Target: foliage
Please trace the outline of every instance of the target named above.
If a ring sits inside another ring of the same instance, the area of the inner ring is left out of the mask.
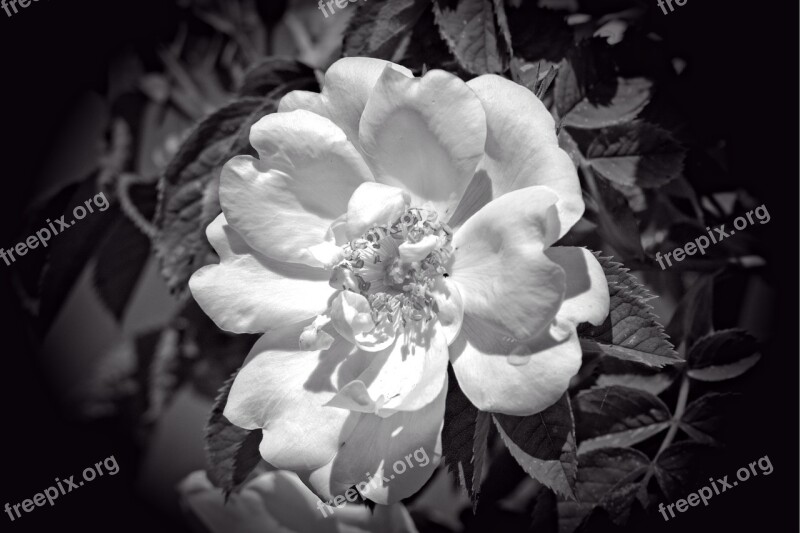
[[[707,254],[661,272],[654,258],[757,203],[727,183],[709,142],[702,144],[685,132],[691,117],[678,117],[662,88],[682,82],[672,63],[669,43],[647,37],[656,31],[640,10],[614,11],[614,1],[590,8],[586,17],[576,18],[570,2],[550,2],[547,9],[527,0],[372,0],[351,6],[347,28],[336,52],[346,56],[372,56],[402,62],[417,73],[440,67],[467,79],[489,72],[513,79],[539,96],[555,117],[560,142],[578,167],[587,207],[584,219],[558,244],[584,246],[595,251],[606,273],[612,311],[602,325],[578,327],[586,360],[568,393],[544,412],[525,418],[478,411],[450,379],[442,440],[445,466],[466,490],[479,517],[485,506],[479,498],[484,475],[502,459],[497,449],[507,449],[524,473],[539,482],[532,522],[557,523],[561,533],[591,529],[599,512],[618,526],[682,490],[710,447],[723,445],[724,406],[732,401],[730,387],[716,391],[712,388],[744,375],[760,360],[759,341],[741,329],[716,330],[712,313],[715,282],[731,270],[748,280],[743,258],[759,253],[753,241],[722,242]],[[81,272],[91,267],[97,293],[113,317],[122,321],[146,265],[155,262],[169,289],[183,302],[175,316],[162,327],[129,340],[126,350],[109,351],[97,394],[83,405],[85,416],[123,417],[140,432],[149,430],[180,387],[190,384],[211,399],[241,363],[255,338],[221,333],[186,296],[187,279],[197,268],[216,260],[204,236],[205,227],[220,211],[216,189],[220,167],[233,155],[249,152],[248,128],[263,115],[274,112],[281,96],[294,89],[317,91],[325,65],[266,55],[265,30],[282,23],[283,8],[256,13],[209,1],[188,6],[187,16],[202,22],[203,31],[186,29],[161,55],[161,67],[130,80],[111,80],[108,97],[113,116],[105,158],[84,182],[68,186],[32,211],[31,225],[62,212],[100,190],[108,193],[113,208],[92,218],[36,255],[18,279],[19,292],[41,331],[47,331]],[[217,398],[207,432],[210,479],[228,493],[242,483],[257,463],[259,434],[233,428],[221,415],[226,391]],[[291,10],[295,57],[326,57],[330,51],[308,50],[310,39]],[[665,330],[651,303],[655,292],[678,303]],[[656,65],[630,64],[629,47],[644,45],[665,60]],[[713,166],[721,177],[698,191],[697,162]],[[161,114],[176,117],[173,130],[164,132],[151,117]],[[210,51],[200,59],[188,52],[203,45]],[[118,103],[137,96],[135,109]],[[626,30],[608,36],[611,23]],[[732,194],[734,210],[723,207]]]

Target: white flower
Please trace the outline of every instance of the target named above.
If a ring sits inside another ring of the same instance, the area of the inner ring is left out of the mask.
[[[377,471],[388,477],[393,465],[421,446],[435,458],[364,494],[378,503],[394,502],[417,491],[429,477],[439,457],[449,360],[464,394],[481,410],[518,415],[535,414],[557,401],[581,365],[581,351],[575,328],[579,322],[601,323],[607,314],[609,298],[603,270],[593,256],[582,248],[550,247],[581,218],[584,207],[576,171],[567,154],[558,147],[553,120],[544,105],[527,89],[496,75],[481,76],[467,83],[438,69],[416,78],[404,67],[373,59],[347,57],[328,70],[322,94],[294,91],[281,100],[279,112],[265,117],[252,127],[250,140],[259,157],[237,156],[224,167],[219,188],[223,213],[207,229],[208,238],[219,255],[221,264],[204,267],[193,276],[189,286],[200,305],[221,328],[234,332],[267,332],[255,345],[232,387],[225,414],[236,426],[263,430],[261,456],[276,467],[295,471],[326,501]]]

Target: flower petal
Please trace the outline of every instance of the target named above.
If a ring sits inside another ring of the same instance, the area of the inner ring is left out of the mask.
[[[358,186],[366,181],[372,181],[371,173],[361,157],[339,128],[329,120],[305,111],[267,115],[252,127],[250,138],[252,144],[259,153],[260,160],[247,156],[238,156],[227,163],[221,173],[220,202],[229,222],[251,246],[263,254],[276,260],[320,266],[320,262],[308,248],[324,242],[334,242],[331,225],[347,211],[348,201]]]
[[[293,91],[283,97],[278,108],[279,112],[286,112],[301,109],[309,111],[330,119],[343,130],[347,137],[356,148],[360,150],[359,125],[363,111],[377,81],[387,66],[412,79],[414,74],[405,67],[379,59],[363,57],[349,57],[338,60],[328,68],[322,90],[320,94],[304,91]]]
[[[415,243],[406,241],[399,246],[399,256],[401,261],[406,264],[421,261],[427,257],[433,250],[439,247],[443,239],[436,235],[427,235]]]
[[[360,126],[360,139],[367,161],[374,172],[376,181],[405,189],[410,192],[415,203],[421,205],[430,200],[444,221],[449,218],[469,183],[482,156],[486,137],[484,112],[479,100],[463,81],[451,74],[438,70],[429,71],[423,78],[410,78],[387,67],[378,81],[362,115]]]
[[[353,429],[355,420],[349,411],[323,405],[335,395],[340,380],[350,381],[352,377],[340,375],[342,365],[353,346],[339,337],[328,350],[315,352],[298,350],[298,341],[303,324],[266,333],[253,347],[231,388],[224,414],[233,424],[246,429],[264,428],[260,449],[262,457],[275,467],[292,470],[313,470],[330,462],[343,441]]]
[[[259,333],[298,322],[317,315],[327,309],[329,299],[334,291],[328,284],[328,275],[324,270],[297,264],[284,263],[270,259],[253,250],[227,222],[224,215],[220,214],[207,228],[206,233],[210,242],[220,257],[220,264],[206,266],[195,272],[189,282],[190,289],[195,299],[204,311],[221,329],[237,333]]]
[[[389,225],[402,216],[409,206],[411,199],[408,193],[401,189],[378,183],[370,182],[365,182],[357,188],[348,203],[347,218],[347,237],[352,240],[362,236],[366,231],[376,225]]]
[[[479,320],[466,315],[460,336],[450,348],[450,358],[461,389],[473,404],[481,410],[519,416],[527,416],[541,411],[556,402],[567,389],[571,378],[578,372],[583,357],[575,326],[566,324],[566,331],[553,327],[544,332],[537,339],[524,343],[498,337],[491,326]]]
[[[319,469],[299,476],[322,498],[328,500],[354,486],[367,498],[379,504],[388,504],[396,502],[417,492],[432,475],[441,457],[441,437],[447,388],[446,381],[441,391],[434,401],[418,411],[402,411],[385,418],[369,414],[358,414],[358,423],[332,462]]]
[[[601,325],[609,313],[610,298],[607,281],[602,267],[595,256],[586,249],[578,247],[553,247],[545,251],[545,255],[564,270],[566,275],[566,292],[564,300],[557,316],[560,320],[567,320],[576,325],[584,322],[588,322],[594,325]]]
[[[464,311],[464,304],[460,293],[455,283],[446,278],[438,277],[435,283],[432,293],[436,304],[435,309],[438,319],[442,326],[448,345],[452,344],[458,335],[462,326]]]
[[[485,111],[487,126],[486,155],[479,165],[477,175],[487,175],[492,185],[492,198],[497,198],[511,191],[530,186],[548,186],[558,195],[557,209],[561,224],[559,237],[564,235],[582,216],[584,208],[577,172],[568,155],[559,147],[553,118],[539,99],[528,89],[497,75],[483,75],[467,83],[481,102]],[[479,208],[481,204],[474,201],[484,197],[472,198],[471,212]]]
[[[489,203],[465,223],[454,235],[454,261],[449,279],[457,286],[463,300],[465,314],[478,318],[493,326],[498,332],[520,340],[533,338],[550,325],[561,305],[565,291],[564,271],[544,254],[545,247],[552,243],[559,231],[554,206],[557,199],[554,193],[546,187],[528,187],[503,196]]]
[[[331,306],[331,320],[334,327],[341,336],[353,344],[356,342],[355,337],[363,333],[371,331],[375,326],[375,324],[371,317],[371,309],[368,300],[362,295],[347,290],[338,292]]]
[[[439,395],[446,379],[448,359],[447,343],[443,328],[436,320],[425,324],[419,322],[407,325],[411,332],[398,336],[393,345],[379,352],[369,352],[361,350],[350,355],[344,367],[352,365],[364,369],[353,382],[344,387],[328,404],[350,410],[387,416],[398,411],[415,411],[427,405]]]

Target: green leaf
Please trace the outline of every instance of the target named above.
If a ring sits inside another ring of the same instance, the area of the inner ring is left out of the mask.
[[[717,437],[725,422],[726,409],[733,398],[737,397],[737,394],[723,393],[708,393],[699,398],[688,405],[680,422],[680,428],[695,441],[705,444],[714,445],[720,445]]]
[[[602,325],[581,324],[578,329],[582,347],[587,351],[595,351],[605,355],[656,367],[682,362],[665,334],[662,326],[657,322],[651,306],[646,302],[655,297],[621,264],[613,261],[608,257],[602,257],[596,253],[605,273],[609,288],[610,298],[610,313]]]
[[[582,392],[574,399],[577,436],[580,443],[577,453],[582,454],[596,449],[610,447],[622,448],[632,446],[649,438],[668,428],[670,424],[671,414],[669,409],[658,397],[640,390],[618,386],[614,386],[603,389],[594,389]]]
[[[689,363],[689,376],[695,379],[703,381],[720,381],[735,378],[745,373],[759,361],[761,355],[758,351],[758,343],[756,339],[743,330],[732,329],[712,333],[698,340],[690,350],[687,358]]]
[[[138,281],[150,257],[151,247],[150,239],[127,217],[121,216],[115,221],[109,234],[97,254],[93,275],[94,284],[101,299],[106,307],[117,320],[121,320]],[[152,219],[156,208],[157,194],[155,184],[132,185],[129,194],[140,214],[148,220]]]
[[[504,72],[508,67],[510,59],[509,51],[501,43],[501,32],[498,28],[493,0],[434,0],[434,13],[442,36],[461,65],[469,72],[475,74],[498,73]]]
[[[714,449],[703,444],[687,441],[672,444],[659,455],[652,466],[657,482],[663,493],[672,501],[686,495],[686,488],[695,480],[703,476],[703,466],[707,464],[707,460]]]
[[[345,32],[343,55],[347,57],[363,56],[396,61],[403,57],[411,39],[412,31],[430,4],[430,0],[393,0],[389,2],[368,2],[359,4]]]
[[[574,487],[577,463],[573,416],[568,395],[564,394],[558,402],[541,412],[530,416],[521,417],[499,414],[492,414],[496,427],[510,452],[526,473],[564,497],[575,498]]]
[[[671,133],[657,125],[641,121],[636,121],[589,130],[572,127],[564,128],[574,140],[584,160],[603,177],[621,185],[650,188],[661,186],[680,175],[683,169],[685,150],[674,138]]]
[[[248,137],[250,126],[263,116],[274,111],[277,101],[276,96],[265,99],[257,98],[245,98],[238,100],[219,110],[201,122],[189,136],[168,166],[160,182],[161,196],[155,223],[159,231],[154,243],[155,251],[161,263],[161,271],[170,290],[179,294],[185,291],[190,275],[209,262],[214,255],[204,233],[207,226],[220,212],[218,197],[218,176],[223,164],[236,155],[250,152]]]
[[[490,424],[489,414],[478,410],[462,392],[451,369],[450,371],[448,390],[442,435],[442,447],[444,459],[449,471],[455,475],[468,494],[473,504],[473,509],[477,506]]]
[[[224,417],[223,412],[235,376],[232,376],[224,386],[216,400],[205,430],[207,468],[208,479],[216,486],[224,491],[226,498],[235,490],[244,483],[260,461],[259,446],[262,436],[262,430],[246,430],[233,425]]]
[[[253,66],[245,73],[243,81],[238,93],[239,97],[263,97],[278,89],[285,93],[295,90],[319,91],[319,86],[312,68],[296,60],[276,57],[266,57]]]
[[[626,521],[639,486],[638,480],[645,474],[650,464],[649,458],[640,451],[629,448],[612,448],[595,450],[579,456],[577,480],[575,485],[576,501],[558,501],[559,533],[573,533],[596,508],[605,509],[614,523],[622,524]]]

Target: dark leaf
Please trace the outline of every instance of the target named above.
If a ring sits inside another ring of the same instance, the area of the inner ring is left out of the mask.
[[[532,513],[529,531],[540,533],[557,533],[558,529],[557,496],[553,491],[543,487],[537,494]]]
[[[370,2],[360,3],[345,32],[343,55],[347,57],[363,56],[396,61],[402,57],[410,42],[413,29],[431,3],[429,0],[393,0],[389,2]]]
[[[665,372],[660,372],[653,374],[633,374],[629,373],[623,374],[604,374],[599,376],[595,386],[599,388],[613,386],[620,386],[632,388],[644,391],[654,395],[658,395],[665,391],[674,381],[674,377]]]
[[[584,176],[589,189],[597,204],[597,223],[600,236],[621,255],[626,258],[643,260],[645,254],[642,247],[639,226],[637,221],[624,195],[618,191],[606,179],[596,178],[590,170],[584,168]]]
[[[605,178],[621,185],[635,185],[641,187],[658,187],[677,177],[683,169],[684,149],[667,130],[648,122],[637,121],[591,130],[569,127],[565,128],[577,145],[585,161],[597,172]]]
[[[296,60],[276,57],[266,57],[248,70],[245,74],[243,82],[238,92],[240,97],[264,97],[279,88],[285,93],[294,90],[318,91],[319,89],[314,70],[310,67]]]
[[[529,61],[546,60],[552,62],[560,62],[573,46],[573,31],[567,23],[564,14],[547,9],[538,8],[537,2],[524,1],[519,5],[508,6],[506,10],[513,44],[514,55]]]
[[[195,390],[208,398],[213,399],[221,387],[232,373],[241,367],[247,355],[259,336],[250,334],[233,334],[220,330],[200,308],[194,300],[190,299],[175,322],[182,332],[182,350],[186,358],[191,358],[195,360],[190,378]]]
[[[208,262],[213,253],[204,233],[207,226],[220,212],[218,197],[218,176],[222,166],[235,155],[250,152],[248,136],[250,126],[263,116],[274,111],[278,95],[266,99],[246,98],[238,100],[214,113],[199,124],[184,143],[165,171],[160,184],[161,195],[156,221],[159,232],[154,243],[156,253],[161,263],[161,271],[170,289],[176,292],[184,291],[192,273]]]
[[[720,381],[737,377],[743,374],[757,363],[761,356],[758,350],[758,341],[746,332],[741,330],[732,329],[712,333],[700,339],[690,348],[688,358],[689,366],[689,377],[704,381]]]
[[[632,446],[653,436],[669,427],[671,415],[669,409],[659,398],[644,391],[618,386],[613,386],[603,389],[594,389],[582,392],[574,399],[577,434],[580,454],[600,448],[612,447],[621,448]]]
[[[564,118],[575,109],[581,102],[586,101],[597,106],[610,104],[616,91],[615,84],[617,80],[613,63],[610,56],[610,48],[604,40],[595,38],[582,42],[579,46],[570,48],[566,58],[562,62],[555,83],[554,93],[556,108],[559,117]]]
[[[473,509],[477,504],[489,429],[489,415],[478,410],[467,398],[460,389],[451,369],[442,435],[442,447],[444,458],[450,472],[457,476],[459,482],[467,491],[473,503]]]
[[[685,340],[687,348],[691,346],[701,337],[711,332],[713,328],[712,306],[713,302],[713,291],[715,274],[703,274],[698,277],[681,299],[666,329],[667,333],[673,342],[679,344]]]
[[[182,348],[182,331],[170,326],[161,331],[157,342],[153,350],[151,359],[148,366],[148,379],[146,385],[148,400],[148,410],[144,416],[145,421],[149,423],[155,423],[170,404],[176,392],[187,380],[191,367],[191,361],[186,358]]]
[[[479,411],[476,421],[475,431],[473,438],[473,451],[472,480],[469,485],[472,489],[470,495],[473,506],[473,513],[477,510],[478,499],[484,470],[484,464],[486,457],[489,431],[491,426],[491,415],[485,412]],[[467,486],[465,482],[467,480],[462,480],[462,485]]]
[[[558,73],[558,66],[554,64],[549,64],[544,61],[540,61],[534,64],[523,64],[515,60],[511,66],[514,79],[534,93],[540,100],[543,100]]]
[[[638,349],[633,349],[611,344],[607,344],[589,339],[581,339],[581,346],[584,352],[596,353],[626,361],[642,364],[655,368],[661,368],[667,365],[683,362],[679,357],[670,355],[666,356],[657,355]]]
[[[109,232],[115,219],[120,216],[119,208],[113,204],[103,212],[96,209],[81,220],[75,220],[73,211],[79,206],[85,206],[85,202],[92,201],[95,196],[101,194],[93,177],[80,184],[61,215],[69,227],[61,230],[57,223],[53,223],[59,232],[51,237],[49,243],[49,258],[42,272],[39,315],[39,327],[45,332],[52,323],[74,284],[95,252],[97,245]],[[42,228],[49,228],[49,220],[42,220]]]
[[[685,151],[671,133],[656,125],[640,121],[636,121],[592,130],[588,130],[571,127],[564,128],[574,140],[584,160],[602,176],[621,185],[646,187],[658,187],[677,177],[682,172]]]
[[[30,206],[26,215],[26,221],[19,236],[35,235],[37,231],[46,225],[46,219],[55,220],[69,210],[68,205],[81,183],[71,183],[37,204]],[[44,248],[40,247],[29,252],[25,257],[26,261],[25,268],[17,269],[14,273],[22,289],[32,302],[38,302],[41,288],[42,272],[46,266],[50,248]],[[96,175],[86,179],[96,179]]]
[[[659,455],[653,465],[654,473],[659,486],[668,499],[674,500],[686,494],[686,490],[694,480],[700,479],[704,474],[704,468],[713,448],[696,442],[685,441],[672,444]]]
[[[262,436],[262,430],[246,430],[233,425],[224,417],[223,413],[234,377],[230,377],[217,398],[206,427],[206,446],[207,472],[209,480],[224,491],[226,497],[244,482],[260,461],[259,446]]]
[[[578,327],[582,347],[588,351],[596,351],[605,355],[658,367],[682,361],[675,351],[653,313],[652,308],[647,302],[654,297],[649,292],[623,265],[596,254],[605,272],[610,294],[610,314],[601,326],[583,324]]]
[[[501,52],[508,55],[509,59],[513,59],[514,56],[512,38],[510,29],[509,22],[504,0],[493,0],[493,8],[495,15],[498,30],[502,38],[498,46]]]
[[[492,415],[503,441],[513,456],[524,470],[535,479],[565,497],[575,498],[573,488],[575,481],[577,463],[573,419],[569,398],[566,393],[558,402],[541,412],[530,416],[521,417],[499,414]]]
[[[556,77],[558,72],[557,66],[551,66],[545,76],[537,85],[535,92],[536,95],[540,100],[543,99]]]
[[[652,83],[644,78],[618,78],[612,85],[614,91],[609,101],[602,103],[592,102],[588,96],[581,98],[563,118],[563,124],[570,127],[593,129],[616,125],[634,120],[649,102]]]
[[[97,254],[94,270],[94,284],[102,301],[106,307],[117,320],[121,320],[141,274],[151,254],[150,240],[129,218],[122,216],[116,220],[105,241]],[[150,221],[155,213],[157,197],[155,184],[133,185],[129,191],[132,200],[140,214]]]
[[[448,71],[458,75],[463,78],[467,77],[441,36],[435,21],[432,3],[430,3],[414,25],[408,45],[404,47],[402,58],[399,63],[414,71],[418,76],[432,69],[439,69]]]
[[[612,448],[595,450],[579,456],[578,473],[575,487],[576,501],[562,501],[558,502],[559,522],[559,533],[573,533],[596,507],[605,509],[614,522],[620,524],[625,522],[639,485],[638,480],[647,470],[650,464],[649,458],[643,453],[631,448]]]
[[[502,37],[498,28],[493,0],[434,0],[434,13],[442,36],[461,65],[468,71],[474,74],[501,73],[507,69],[510,58],[509,52],[501,43]]]
[[[702,396],[688,405],[680,422],[680,428],[694,440],[703,444],[718,445],[718,435],[725,421],[726,409],[736,394],[710,393]]]

